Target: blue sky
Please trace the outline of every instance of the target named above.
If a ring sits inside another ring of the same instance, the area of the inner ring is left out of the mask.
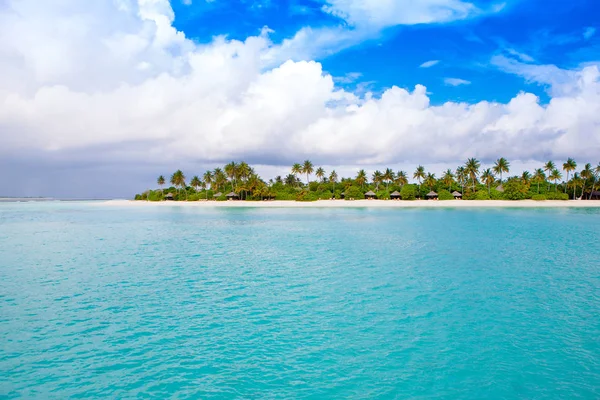
[[[289,172],[289,165],[306,159],[346,176],[388,167],[410,171],[420,163],[435,174],[463,163],[469,157],[479,158],[485,167],[501,156],[510,159],[515,174],[552,159],[559,163],[569,157],[596,165],[600,149],[600,1],[588,0],[277,0],[0,0],[0,195],[83,197],[128,197],[153,185],[159,174],[168,175],[179,168],[191,176],[234,160],[250,162],[266,179]]]
[[[489,62],[495,54],[515,55],[520,52],[531,63],[552,64],[565,69],[575,68],[584,63],[597,61],[600,53],[600,32],[595,32],[600,22],[600,2],[589,0],[529,0],[515,1],[504,1],[477,1],[473,3],[484,12],[479,16],[449,23],[422,24],[387,27],[373,37],[334,54],[318,57],[325,70],[334,76],[343,77],[347,74],[357,73],[361,75],[348,85],[362,84],[375,92],[384,90],[394,85],[407,88],[420,84],[427,86],[433,104],[451,100],[471,102],[482,100],[506,102],[521,90],[539,95],[543,103],[549,101],[544,85],[530,82],[517,75],[503,71]],[[217,0],[211,1],[195,0],[190,4],[177,0],[172,2],[176,15],[174,25],[199,42],[208,42],[216,35],[225,35],[229,38],[243,40],[249,36],[256,35],[264,25],[275,31],[270,35],[276,43],[288,38],[303,27],[337,26],[346,22],[323,11],[324,1],[312,0]],[[445,82],[445,77],[466,81],[455,86]],[[439,61],[434,66],[427,68],[418,67],[428,61]],[[501,8],[498,12],[488,11],[495,7]]]

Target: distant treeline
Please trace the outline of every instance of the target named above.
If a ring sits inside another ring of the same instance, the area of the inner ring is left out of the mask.
[[[455,170],[447,169],[440,178],[419,165],[411,175],[416,183],[409,183],[409,174],[404,171],[395,172],[388,168],[383,171],[376,171],[369,177],[365,170],[360,170],[355,177],[340,178],[334,169],[328,173],[321,167],[315,168],[310,160],[292,165],[290,174],[265,181],[245,162],[232,162],[220,168],[205,172],[202,176],[195,175],[188,181],[181,169],[171,175],[168,188],[164,175],[157,178],[158,188],[136,195],[135,200],[160,201],[166,200],[185,201],[215,200],[220,201],[229,199],[244,200],[286,200],[309,201],[332,199],[364,199],[366,194],[370,197],[381,199],[399,198],[403,200],[434,198],[449,200],[460,198],[467,200],[487,200],[491,199],[516,200],[526,199],[543,200],[593,199],[600,195],[597,191],[600,180],[600,163],[594,167],[589,163],[577,172],[577,163],[569,158],[560,168],[551,160],[533,172],[525,171],[519,176],[503,177],[510,173],[510,163],[504,158],[498,159],[492,168],[482,169],[479,160],[471,158]]]

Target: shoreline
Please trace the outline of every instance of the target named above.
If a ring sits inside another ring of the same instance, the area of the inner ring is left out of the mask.
[[[97,205],[114,206],[153,207],[176,207],[227,208],[600,208],[600,200],[570,200],[566,201],[554,200],[537,201],[531,200],[453,200],[443,201],[423,200],[405,201],[383,200],[322,200],[311,202],[285,201],[280,200],[270,201],[211,201],[177,202],[171,201],[151,202],[136,200],[110,200],[96,203]]]

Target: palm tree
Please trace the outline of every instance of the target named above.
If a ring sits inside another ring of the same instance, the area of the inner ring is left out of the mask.
[[[483,181],[486,185],[488,189],[488,193],[491,197],[491,186],[495,181],[495,177],[491,169],[487,168],[481,175],[481,177]]]
[[[384,179],[386,183],[386,191],[389,191],[389,183],[394,180],[394,172],[389,168],[387,168],[383,174],[382,177],[383,181]]]
[[[461,186],[461,190],[463,194],[464,192],[464,187],[467,175],[466,172],[465,168],[463,166],[459,166],[456,171],[456,176]]]
[[[227,177],[231,180],[232,189],[235,193],[235,181],[236,177],[238,174],[238,165],[233,161],[226,165],[225,164],[224,170]]]
[[[549,179],[554,181],[555,185],[555,192],[557,192],[557,181],[561,179],[562,179],[562,175],[558,169],[554,168],[551,172]]]
[[[567,173],[566,181],[569,182],[569,174],[570,172],[575,170],[577,166],[577,164],[572,158],[568,158],[568,159],[563,165],[563,171],[564,169]],[[565,194],[566,192],[566,186],[568,185],[565,185]]]
[[[325,173],[324,169],[321,167],[317,168],[317,169],[315,173],[315,176],[319,179],[322,184],[324,179],[324,178],[326,174]]]
[[[332,193],[335,193],[335,185],[337,181],[338,177],[338,176],[335,170],[333,170],[330,175],[329,178],[329,179],[332,184]]]
[[[356,183],[361,185],[361,190],[367,181],[367,175],[365,170],[364,169],[360,169],[362,170],[359,170],[355,179]]]
[[[437,182],[435,176],[436,175],[432,173],[428,173],[424,181],[424,184],[428,186],[431,189],[429,190],[433,190],[433,188]]]
[[[201,185],[202,184],[198,176],[193,176],[193,177],[190,182],[190,184],[198,193],[198,189]]]
[[[451,191],[451,187],[454,182],[455,182],[453,173],[452,173],[451,169],[447,169],[447,170],[444,174],[442,180],[445,186],[446,185],[447,185],[449,189],[447,190]]]
[[[531,179],[531,175],[529,171],[523,171],[522,175],[521,176],[521,182],[526,185],[530,183]]]
[[[421,179],[424,179],[426,176],[426,174],[423,166],[419,165],[415,171],[413,175],[413,179],[417,179],[417,180],[419,184],[419,196],[420,198]]]
[[[584,167],[584,168],[580,173],[581,178],[583,178],[582,191],[582,197],[584,196],[585,186],[587,182],[587,180],[593,178],[594,176],[591,163],[587,163]]]
[[[575,172],[571,180],[571,184],[573,187],[574,192],[573,197],[574,200],[577,199],[576,195],[576,191],[577,187],[582,181],[580,175],[576,172]]]
[[[396,174],[396,176],[395,183],[402,187],[408,183],[407,173],[404,171],[398,171]]]
[[[163,189],[163,187],[165,183],[165,179],[163,175],[160,175],[157,180],[157,184],[159,185],[161,192],[161,196],[165,195],[164,194]]]
[[[465,166],[465,171],[467,175],[471,178],[472,184],[472,189],[475,190],[475,184],[477,180],[477,178],[479,174],[480,163],[477,159],[473,158],[469,158],[466,163]]]
[[[173,185],[178,188],[178,195],[180,192],[180,188],[184,188],[185,189],[186,185],[185,180],[185,176],[181,170],[177,170],[172,176],[170,182]],[[187,199],[187,190],[185,190],[186,197],[186,201]]]
[[[214,172],[213,173],[213,181],[216,188],[218,190],[224,186],[227,179],[227,178],[224,172],[219,168],[215,168]]]
[[[306,173],[307,181],[307,185],[309,185],[309,176],[314,170],[312,162],[308,160],[305,160],[303,165],[302,167],[302,171],[305,175]]]
[[[589,200],[591,200],[593,192],[595,191],[595,186],[597,181],[600,180],[600,161],[597,166],[594,169],[594,179],[591,192],[590,193]]]
[[[536,169],[534,174],[533,179],[537,184],[537,189],[538,195],[540,192],[540,183],[545,181],[546,179],[546,177],[543,169],[539,168],[537,169]]]
[[[213,177],[213,173],[212,175],[211,171],[206,171],[203,176],[203,181],[206,186],[205,185],[205,189],[210,185],[212,190]],[[206,191],[206,198],[208,201],[208,191]]]
[[[288,174],[285,178],[284,181],[286,185],[293,186],[297,186],[297,179],[296,175],[292,174]]]
[[[494,173],[499,175],[500,177],[500,183],[502,183],[502,176],[503,172],[504,172],[508,173],[510,168],[510,163],[504,158],[499,158],[496,162],[493,168]]]
[[[296,181],[298,175],[303,173],[303,168],[301,164],[297,163],[296,163],[294,164],[293,165],[291,171],[294,176],[296,176]]]
[[[383,174],[379,171],[377,170],[373,173],[372,178],[373,183],[375,183],[376,187],[376,191],[378,191],[379,184],[381,183],[383,178]]]
[[[544,170],[549,178],[550,179],[551,179],[550,176],[551,176],[554,169],[556,169],[555,163],[554,162],[550,160],[551,161],[546,162],[544,166]],[[550,183],[548,182],[547,192],[549,192],[550,188]]]

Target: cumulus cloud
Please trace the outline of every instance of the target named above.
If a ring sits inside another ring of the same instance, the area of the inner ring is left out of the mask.
[[[549,103],[543,106],[533,94],[519,93],[508,103],[481,102],[473,104],[453,102],[432,106],[424,86],[418,85],[411,90],[392,87],[379,96],[340,89],[317,61],[288,61],[274,64],[272,56],[286,47],[271,43],[267,32],[241,41],[218,38],[206,45],[195,44],[171,26],[174,16],[168,0],[120,0],[112,2],[48,1],[8,0],[8,10],[0,15],[0,112],[0,155],[5,159],[65,166],[76,164],[113,165],[132,162],[138,165],[218,163],[236,158],[267,165],[280,165],[310,157],[313,161],[326,164],[367,165],[408,162],[456,162],[473,155],[488,160],[500,155],[517,160],[576,157],[591,158],[600,154],[600,74],[596,65],[568,72],[553,66],[538,66],[503,57],[493,61],[504,70],[556,87]]]

